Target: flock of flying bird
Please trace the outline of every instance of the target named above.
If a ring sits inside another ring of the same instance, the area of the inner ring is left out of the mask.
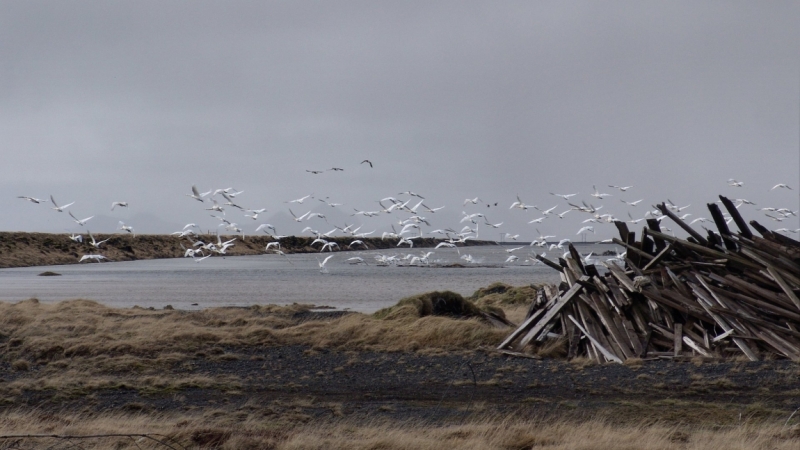
[[[314,227],[328,223],[327,216],[311,207],[308,212],[298,215],[292,209],[304,205],[335,207],[344,206],[327,198],[318,198],[311,194],[284,202],[291,217],[298,224],[305,225],[298,235],[308,234],[314,237],[311,247],[319,246],[319,253],[343,250],[331,237],[351,237],[347,250],[368,250],[363,238],[395,239],[398,247],[413,248],[416,240],[425,237],[438,238],[441,242],[431,251],[412,254],[374,255],[377,265],[405,265],[428,266],[437,261],[430,259],[437,249],[454,249],[462,261],[473,264],[481,262],[469,254],[462,254],[458,244],[479,239],[481,225],[486,229],[495,230],[501,228],[504,222],[491,223],[484,212],[463,212],[458,226],[432,229],[433,216],[445,207],[426,204],[428,200],[417,192],[405,191],[375,201],[379,207],[372,210],[361,210],[354,208],[350,216],[363,222],[380,215],[395,214],[397,221],[379,235],[377,229],[362,231],[363,225],[334,225],[329,231],[321,232]],[[259,215],[265,212],[266,208],[252,209],[244,207],[239,199],[244,192],[231,187],[200,192],[195,185],[186,196],[202,204],[209,215],[219,221],[215,239],[205,242],[197,224],[189,223],[172,235],[189,240],[188,248],[181,243],[185,256],[200,262],[214,255],[225,255],[228,249],[235,245],[236,237],[223,241],[219,230],[239,235],[245,240],[245,225],[237,224],[227,211],[239,211],[243,220],[259,222]],[[527,223],[534,225],[551,218],[562,219],[569,213],[582,214],[586,217],[576,235],[595,233],[595,225],[622,221],[636,224],[648,218],[662,220],[665,216],[655,207],[640,207],[643,199],[631,201],[620,199],[628,208],[627,219],[616,217],[613,213],[602,211],[609,203],[594,207],[595,202],[607,202],[616,194],[602,193],[594,186],[590,202],[573,199],[578,193],[565,194],[549,193],[567,204],[559,208],[559,203],[546,209],[527,203],[518,195],[507,209],[535,212],[539,214]],[[505,264],[533,265],[538,263],[534,247],[541,249],[543,255],[548,251],[566,251],[565,245],[571,242],[570,237],[556,239],[556,235],[545,235],[536,229],[538,236],[530,244],[502,249]],[[254,234],[264,233],[272,237],[264,252],[286,256],[279,242],[288,236],[278,234],[275,226],[268,223],[258,223],[254,228]],[[668,200],[665,205],[691,225],[703,226],[708,219],[684,212],[690,205],[680,206]],[[764,207],[758,209],[773,221],[780,222],[797,215],[797,211],[786,208]],[[97,252],[81,256],[80,261],[100,261],[106,258],[98,252],[106,240],[99,241],[87,230],[91,245]],[[484,202],[478,197],[464,199],[462,206],[464,210],[482,203],[489,207],[498,206],[498,202]],[[49,200],[54,211],[62,213],[76,202],[60,205],[51,195]],[[78,226],[85,227],[94,216],[79,219],[69,210],[68,214]],[[134,228],[119,220],[118,231],[135,236]],[[333,253],[322,260],[317,259],[319,270],[327,274],[327,263],[333,258]],[[344,261],[350,264],[368,264],[362,256],[352,256]],[[315,176],[329,171],[342,172],[343,168],[333,167],[325,170],[305,170]],[[634,186],[607,185],[623,194],[633,190]],[[520,235],[508,232],[500,234],[503,241],[516,241]],[[47,200],[24,196],[18,197],[36,204],[48,204]],[[735,202],[737,208],[756,203],[738,197]],[[728,179],[728,186],[742,188],[745,183],[734,179]],[[111,204],[111,211],[118,207],[127,208],[128,202],[116,201]],[[786,233],[799,233],[800,229],[782,228],[774,231]],[[71,234],[70,239],[81,243],[85,240],[81,234]],[[515,252],[522,252],[526,247],[532,251],[522,260]],[[793,189],[781,182],[769,190]],[[630,212],[631,208],[645,209],[636,219]],[[618,253],[605,261],[621,261],[625,255]],[[591,252],[583,262],[593,263]],[[372,169],[372,161],[364,160],[360,164],[368,164]],[[672,230],[662,226],[663,231]]]

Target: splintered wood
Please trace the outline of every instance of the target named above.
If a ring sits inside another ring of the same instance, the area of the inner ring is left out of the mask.
[[[707,204],[718,231],[707,230],[706,238],[680,219],[663,203],[658,206],[664,217],[672,220],[691,236],[684,240],[662,232],[658,220],[648,220],[638,240],[624,222],[614,222],[621,237],[613,241],[627,249],[625,261],[605,261],[600,268],[585,264],[571,243],[568,256],[555,262],[539,256],[539,260],[561,273],[562,282],[558,289],[541,289],[530,308],[526,320],[497,347],[511,354],[520,354],[530,343],[550,339],[565,339],[568,343],[568,358],[579,356],[594,358],[599,362],[622,362],[631,358],[668,358],[694,356],[721,358],[742,355],[753,361],[766,358],[788,358],[800,362],[800,242],[770,231],[755,221],[749,223],[761,236],[756,236],[728,198],[719,197],[739,230],[732,233],[717,203]]]

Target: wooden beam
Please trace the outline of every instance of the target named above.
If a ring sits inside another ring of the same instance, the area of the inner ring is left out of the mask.
[[[718,195],[723,204],[726,208],[736,224],[740,231],[740,234],[749,239],[751,239],[753,235],[747,224],[742,217],[738,210],[735,206],[731,200],[724,196]]]
[[[651,268],[657,264],[662,260],[671,252],[672,248],[671,244],[667,244],[653,259],[649,261],[641,271],[646,271]]]
[[[667,216],[671,219],[679,226],[683,229],[702,245],[704,246],[709,245],[707,241],[700,233],[695,230],[676,215],[663,203],[656,205],[658,209],[662,211],[663,214]]]
[[[521,340],[519,344],[516,347],[521,349],[537,336],[552,319],[577,295],[578,295],[583,288],[580,284],[574,284],[568,292],[561,296],[551,309],[549,309]],[[588,277],[583,276],[581,280],[588,282]]]
[[[611,361],[622,364],[623,361],[600,344],[598,340],[587,332],[575,318],[571,315],[567,316],[585,336],[592,341],[593,345],[602,353],[605,358]]]

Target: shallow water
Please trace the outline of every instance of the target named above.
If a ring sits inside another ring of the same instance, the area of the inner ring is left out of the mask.
[[[0,270],[0,301],[17,301],[35,297],[46,303],[78,298],[91,299],[112,307],[130,307],[135,306],[162,308],[168,304],[179,309],[194,309],[207,307],[305,303],[369,313],[392,305],[405,296],[436,290],[450,290],[468,296],[477,289],[498,281],[514,285],[560,281],[557,272],[541,264],[529,266],[503,264],[508,255],[505,250],[509,246],[461,247],[461,254],[471,254],[479,263],[472,266],[459,259],[459,254],[453,249],[438,249],[430,259],[443,264],[463,262],[468,268],[376,266],[373,257],[380,254],[417,255],[423,250],[373,251],[336,253],[327,265],[328,273],[322,275],[317,262],[318,254],[271,255],[227,257],[212,257],[197,263],[188,258],[107,263],[6,269]],[[613,246],[577,246],[581,253],[604,251]],[[362,256],[370,265],[350,265],[344,261],[353,256]],[[37,275],[47,269],[63,276],[42,277]],[[530,249],[526,247],[514,253],[524,260]],[[561,254],[552,253],[548,256],[554,259]]]

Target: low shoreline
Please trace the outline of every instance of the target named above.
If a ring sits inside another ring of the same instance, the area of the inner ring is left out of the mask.
[[[184,256],[184,248],[190,248],[192,244],[188,239],[169,235],[140,235],[102,234],[95,235],[96,241],[109,240],[96,249],[88,241],[88,235],[84,235],[84,243],[71,241],[69,234],[59,233],[0,232],[0,268],[27,267],[78,264],[81,257],[88,254],[101,254],[111,261],[128,261],[152,259],[180,258]],[[227,250],[226,256],[260,255],[265,253],[265,248],[268,243],[276,241],[269,235],[254,236],[227,235],[219,237],[224,241],[236,238],[235,245]],[[320,249],[310,246],[315,237],[289,236],[280,240],[281,250],[287,253],[317,253]],[[365,245],[354,250],[396,249],[399,239],[359,238]],[[442,241],[441,239],[423,238],[414,241],[414,248],[432,248]],[[340,251],[351,251],[346,247],[357,238],[347,237],[333,237],[325,240],[338,243]],[[468,240],[460,246],[496,245],[494,241]],[[217,235],[198,235],[193,239],[204,241],[217,241]]]

